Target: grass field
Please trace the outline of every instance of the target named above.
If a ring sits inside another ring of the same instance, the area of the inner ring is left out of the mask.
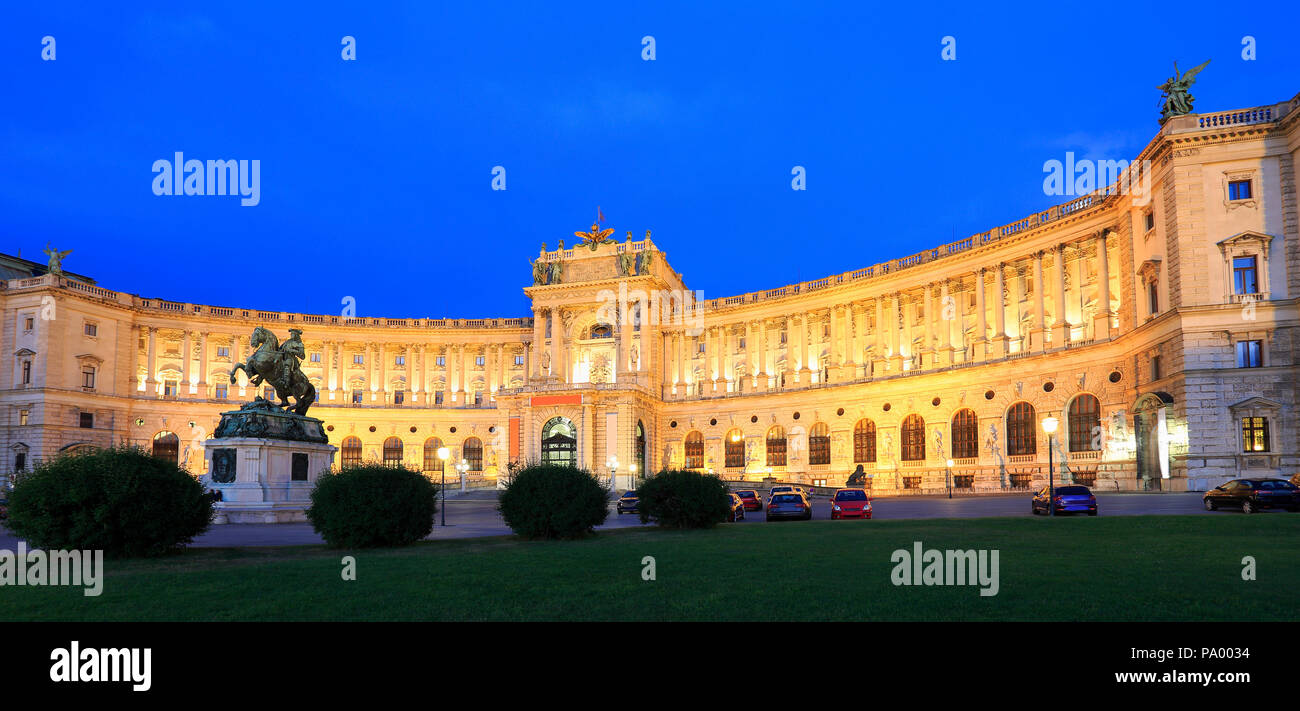
[[[622,530],[572,542],[527,542],[502,537],[431,542],[399,550],[342,551],[319,547],[193,550],[158,560],[108,561],[102,597],[84,597],[80,588],[0,587],[0,620],[932,620],[1296,620],[1295,591],[1300,588],[1299,514],[1274,513],[1255,515],[1154,516],[822,522],[720,527],[709,531]],[[915,540],[928,549],[999,549],[999,594],[981,598],[978,586],[896,586],[891,583],[892,551],[911,548]],[[341,580],[343,555],[356,557],[357,580]],[[1256,558],[1258,580],[1242,581],[1243,556]],[[642,581],[642,557],[655,556],[657,580]]]

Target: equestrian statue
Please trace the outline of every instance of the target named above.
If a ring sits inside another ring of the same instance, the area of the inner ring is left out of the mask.
[[[281,402],[277,404],[259,397],[255,400],[303,416],[317,397],[316,389],[301,369],[300,361],[306,357],[304,344],[300,338],[302,331],[293,327],[289,330],[290,338],[281,345],[273,332],[260,326],[254,330],[249,344],[256,349],[246,362],[236,363],[231,372],[230,383],[236,383],[236,372],[242,369],[249,377],[250,384],[258,388],[264,381],[270,383]],[[294,399],[293,403],[288,402],[291,395]]]

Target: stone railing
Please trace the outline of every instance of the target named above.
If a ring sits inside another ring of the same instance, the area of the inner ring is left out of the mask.
[[[425,319],[345,317],[341,316],[305,314],[210,306],[139,297],[52,275],[32,278],[0,281],[0,288],[10,292],[47,287],[64,288],[143,311],[168,315],[209,317],[254,323],[303,324],[374,328],[472,329],[477,330],[491,329],[530,330],[533,324],[532,317],[476,319]]]

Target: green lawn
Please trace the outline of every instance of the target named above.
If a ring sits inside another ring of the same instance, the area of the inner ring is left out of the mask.
[[[433,542],[403,549],[347,552],[318,547],[195,550],[157,560],[108,561],[102,597],[84,597],[78,588],[0,587],[0,620],[928,620],[1294,620],[1300,567],[1295,545],[1300,533],[1300,514],[1271,513],[1256,515],[1151,516],[824,522],[723,526],[711,531],[620,530],[573,542],[527,542],[504,538]],[[1000,593],[981,598],[978,587],[897,587],[891,583],[891,552],[911,548],[915,540],[929,549],[999,549]],[[349,554],[357,556],[357,581],[342,581],[340,558]],[[648,555],[656,558],[657,581],[641,580],[641,559]],[[1243,581],[1241,559],[1248,555],[1257,559],[1257,581]]]

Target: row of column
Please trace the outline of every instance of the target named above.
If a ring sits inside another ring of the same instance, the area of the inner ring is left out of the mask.
[[[741,361],[756,388],[849,379],[952,364],[968,359],[976,361],[1002,357],[1015,351],[1011,338],[1029,335],[1027,349],[1043,351],[1049,339],[1057,347],[1071,341],[1071,329],[1084,325],[1084,288],[1088,270],[1084,242],[1053,246],[1053,321],[1047,324],[1044,250],[1032,254],[1032,265],[1000,263],[990,268],[979,268],[971,275],[926,283],[919,293],[909,290],[874,297],[874,327],[868,328],[869,306],[850,303],[773,318],[666,333],[663,381],[671,393],[716,394],[729,391],[728,383],[737,382],[735,339],[742,333],[745,340]],[[1091,331],[1094,339],[1109,338],[1111,317],[1107,232],[1102,230],[1091,238],[1097,259],[1097,304]],[[1066,300],[1067,250],[1079,252],[1072,279],[1078,300],[1078,317],[1071,323]],[[1022,333],[1020,307],[1031,267],[1035,293],[1029,334]],[[975,294],[973,335],[967,339],[967,303],[962,302],[970,279]],[[777,373],[778,349],[771,346],[769,333],[785,333],[786,366]],[[993,324],[988,324],[988,287],[994,288]],[[1007,283],[1007,267],[1015,269],[1011,291]],[[1007,311],[1012,308],[1015,328],[1008,328]],[[704,343],[704,359],[696,358],[699,343]],[[696,378],[697,360],[703,368],[702,377]],[[769,382],[773,377],[784,375],[783,381]]]

